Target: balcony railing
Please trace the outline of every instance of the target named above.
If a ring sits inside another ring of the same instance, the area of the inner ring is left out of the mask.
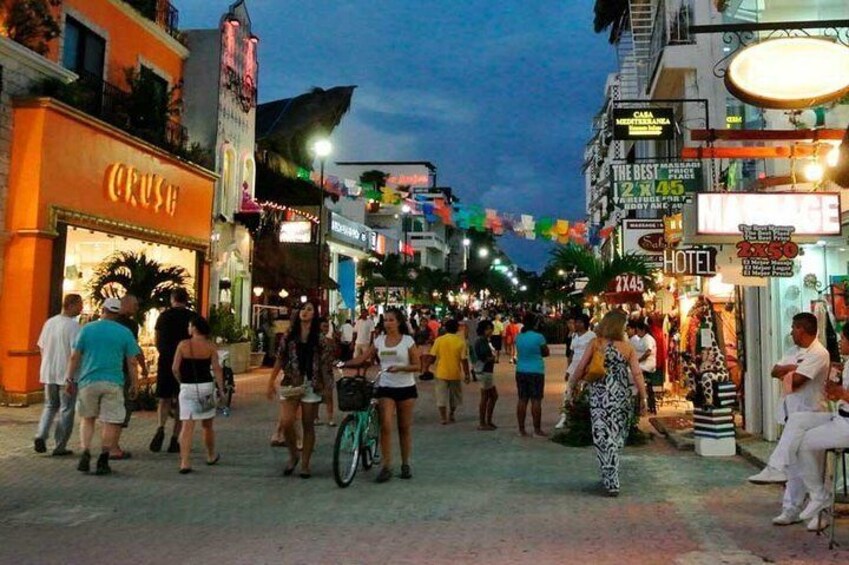
[[[650,46],[650,67],[653,76],[663,52],[667,46],[693,44],[695,43],[695,37],[689,33],[690,27],[693,23],[694,11],[693,0],[659,0],[655,12],[655,17]]]
[[[176,38],[179,34],[179,12],[168,0],[124,0],[131,6],[148,19],[160,26],[172,36]]]
[[[44,94],[52,96],[112,125],[161,148],[181,156],[185,156],[188,138],[186,128],[164,112],[154,112],[149,104],[140,109],[138,95],[134,95],[91,74],[80,72],[80,77],[74,85]]]

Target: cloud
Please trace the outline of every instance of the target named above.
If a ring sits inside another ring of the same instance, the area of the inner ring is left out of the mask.
[[[384,115],[452,123],[457,124],[469,123],[477,119],[476,111],[459,99],[452,98],[437,92],[428,92],[417,89],[402,89],[372,86],[358,90],[355,96],[355,105],[358,109]]]

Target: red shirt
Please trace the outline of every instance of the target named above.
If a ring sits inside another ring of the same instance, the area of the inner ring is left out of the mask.
[[[437,339],[440,327],[440,323],[434,319],[428,321],[427,326],[431,334],[432,339]]]

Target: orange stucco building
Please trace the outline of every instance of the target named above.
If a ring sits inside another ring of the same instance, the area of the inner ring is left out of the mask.
[[[0,305],[0,382],[8,402],[25,404],[40,398],[38,337],[45,319],[59,312],[63,293],[84,291],[84,280],[110,251],[141,249],[171,258],[173,262],[188,269],[201,312],[207,310],[208,259],[215,174],[178,157],[164,145],[147,142],[104,120],[98,112],[78,110],[51,98],[37,97],[16,100],[13,105],[13,130],[6,212],[7,238]],[[56,15],[64,34],[51,45],[47,57],[88,78],[102,81],[98,110],[106,105],[108,88],[127,89],[125,68],[148,72],[163,84],[169,96],[174,86],[180,84],[187,50],[177,39],[166,9],[171,5],[162,1],[155,12],[144,14],[123,0],[65,0]],[[179,128],[176,115],[168,119]]]

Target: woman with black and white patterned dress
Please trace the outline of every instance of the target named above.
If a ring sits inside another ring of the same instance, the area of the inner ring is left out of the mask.
[[[596,329],[597,338],[589,344],[579,365],[567,384],[567,398],[571,399],[577,383],[584,378],[595,351],[603,350],[605,374],[603,378],[589,383],[593,441],[600,467],[602,483],[610,496],[618,496],[620,488],[619,475],[619,453],[624,446],[628,433],[628,423],[633,410],[631,383],[636,386],[640,401],[641,413],[645,413],[646,389],[637,354],[632,345],[626,341],[624,333],[627,318],[624,312],[616,310],[606,314]]]

